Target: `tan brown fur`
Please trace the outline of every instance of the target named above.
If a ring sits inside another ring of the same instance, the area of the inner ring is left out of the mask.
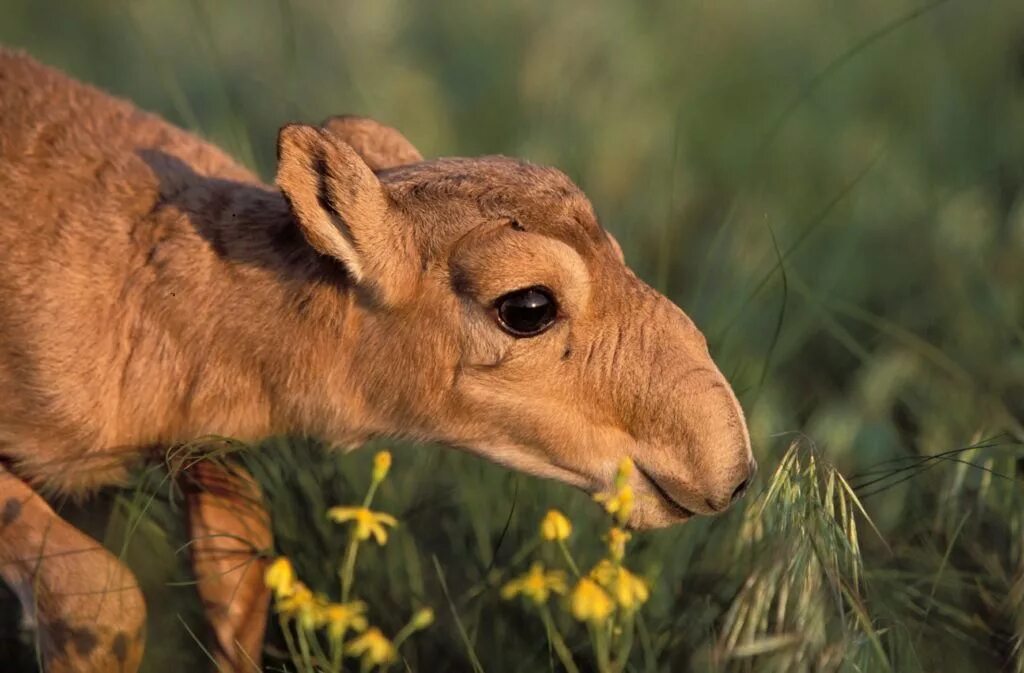
[[[273,433],[306,434],[351,447],[377,435],[446,442],[521,470],[595,491],[607,488],[621,457],[637,461],[635,526],[658,526],[725,509],[754,469],[746,428],[737,399],[712,361],[701,333],[682,311],[639,280],[624,264],[618,244],[601,228],[586,196],[562,172],[503,157],[420,161],[421,156],[398,132],[365,119],[333,118],[322,127],[287,125],[280,133],[278,187],[268,187],[216,148],[160,119],[16,53],[0,50],[0,460],[33,488],[77,494],[123,479],[131,465],[170,445],[214,433],[251,441]],[[515,338],[496,325],[493,304],[503,294],[530,286],[546,286],[558,300],[559,320],[539,337]]]

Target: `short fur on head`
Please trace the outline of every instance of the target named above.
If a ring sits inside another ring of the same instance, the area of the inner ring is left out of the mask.
[[[512,467],[595,491],[608,488],[615,467],[625,455],[638,463],[636,525],[660,525],[687,516],[686,511],[708,513],[723,510],[753,468],[741,408],[711,360],[703,337],[683,312],[639,280],[623,263],[620,246],[600,226],[585,195],[562,172],[503,157],[439,160],[387,167],[375,174],[337,134],[306,126],[288,126],[281,130],[278,182],[311,246],[341,262],[376,302],[363,328],[380,330],[368,353],[352,362],[377,408],[416,436],[460,446]],[[494,316],[496,302],[513,291],[545,287],[559,305],[556,323],[541,335],[521,339],[501,329]],[[393,383],[405,371],[425,371],[397,391]]]

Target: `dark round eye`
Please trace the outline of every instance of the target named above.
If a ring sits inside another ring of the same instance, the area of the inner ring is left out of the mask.
[[[557,304],[548,290],[543,287],[532,287],[511,292],[499,298],[495,304],[500,325],[509,333],[517,337],[528,337],[538,335],[552,325],[557,315]]]

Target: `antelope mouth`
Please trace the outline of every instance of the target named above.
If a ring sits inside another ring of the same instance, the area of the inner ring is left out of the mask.
[[[668,493],[654,477],[642,466],[638,463],[635,464],[638,471],[646,480],[652,488],[654,492],[658,494],[671,510],[682,518],[688,519],[696,516],[695,512],[680,503]]]

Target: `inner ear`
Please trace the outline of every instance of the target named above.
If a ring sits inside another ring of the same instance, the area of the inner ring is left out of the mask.
[[[421,162],[424,158],[421,154],[405,136],[395,129],[369,118],[351,115],[332,116],[323,122],[321,127],[352,147],[372,170],[379,171],[404,165]]]
[[[280,132],[278,146],[279,161],[277,182],[288,201],[297,222],[309,244],[322,254],[339,260],[353,279],[377,298],[386,301],[393,300],[410,286],[409,276],[414,256],[408,231],[399,225],[386,190],[373,172],[353,149],[330,133],[318,128],[296,124],[283,127]]]

